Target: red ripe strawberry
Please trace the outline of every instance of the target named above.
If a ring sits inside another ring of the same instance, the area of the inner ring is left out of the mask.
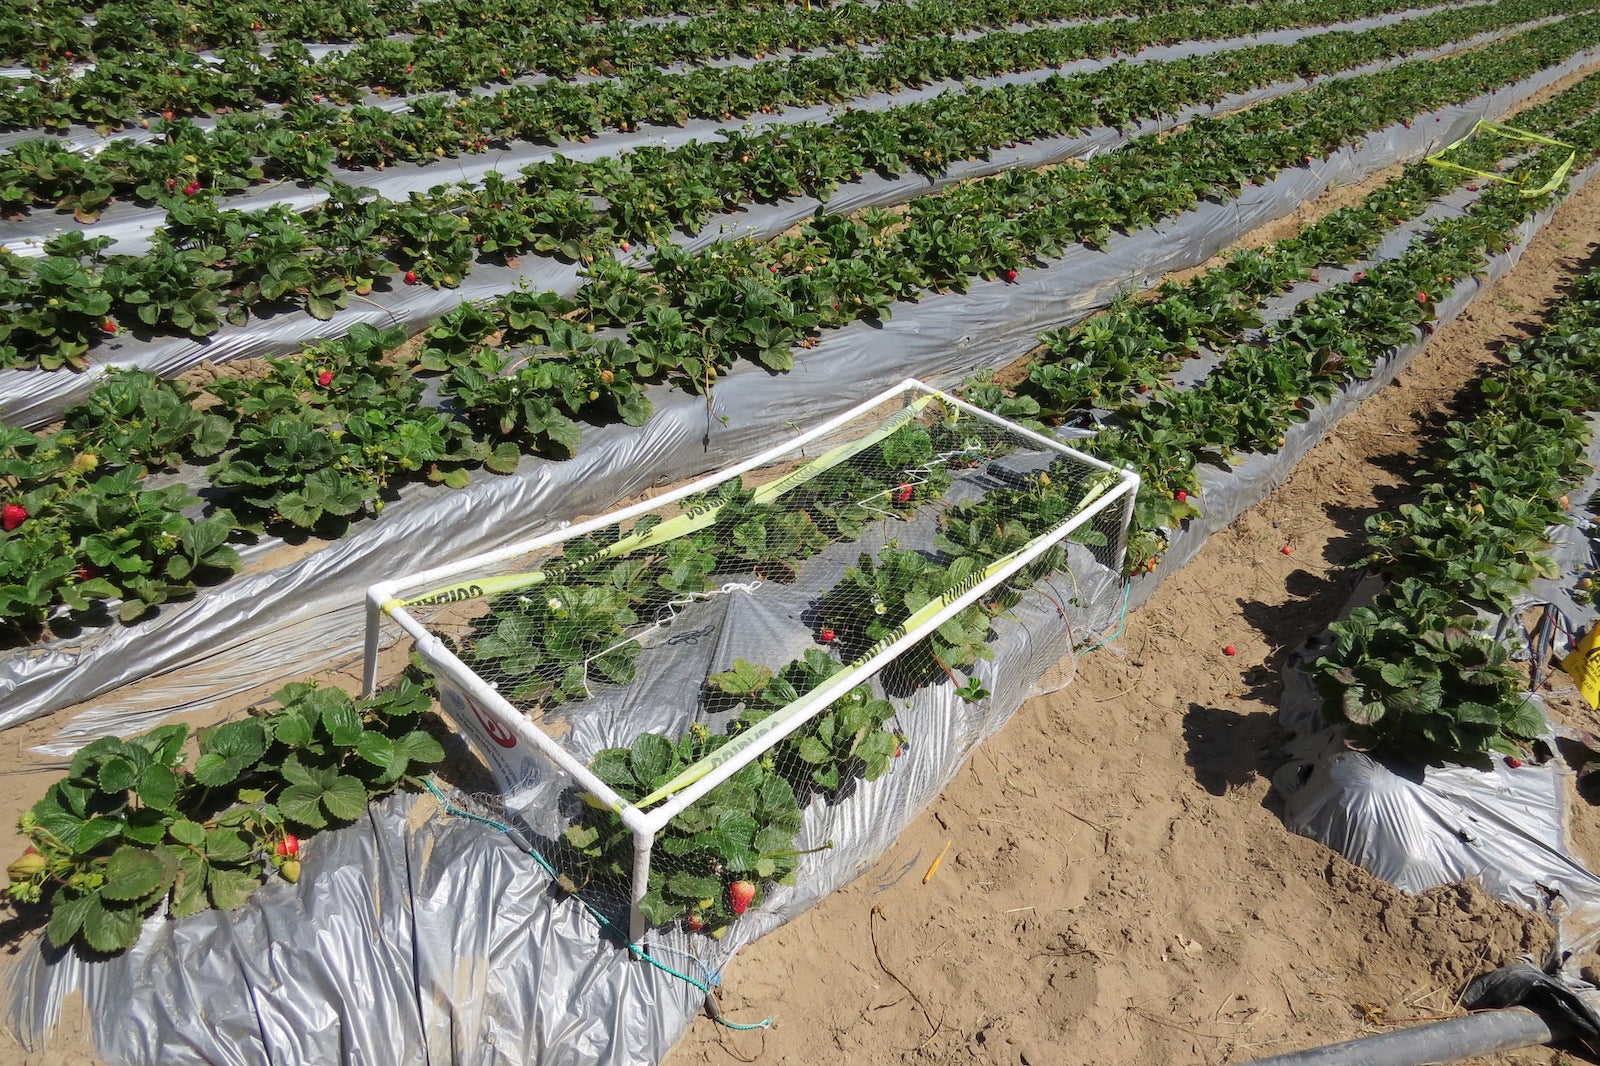
[[[703,916],[698,912],[690,912],[685,919],[686,928],[691,932],[699,932],[704,929],[705,923]]]
[[[417,284],[419,279],[416,271],[408,271],[403,275],[403,280],[406,285],[413,285]]]
[[[113,335],[118,332],[118,327],[114,320],[107,318],[101,325],[102,331],[108,334]]]
[[[1419,304],[1426,304],[1429,299],[1429,295],[1424,291],[1419,290],[1416,294],[1416,299]]]
[[[97,566],[91,562],[86,562],[75,569],[75,577],[78,582],[84,582],[95,579],[99,573]]]
[[[910,501],[913,495],[914,487],[909,483],[902,483],[898,487],[894,495],[894,500],[896,504],[904,505]]]
[[[276,854],[288,858],[292,858],[298,855],[300,848],[300,842],[294,834],[287,834],[276,846]]]
[[[1223,652],[1224,656],[1232,657],[1236,655],[1237,653],[1236,647],[1230,644],[1224,647]]]
[[[1309,154],[1303,155],[1303,164],[1307,166],[1311,165],[1313,161],[1313,156]]]
[[[197,180],[193,180],[183,187],[183,192],[185,196],[194,196],[201,188],[201,183]]]
[[[1292,546],[1288,545],[1285,545],[1279,549],[1282,555],[1288,556],[1292,554]]]
[[[748,909],[756,894],[756,886],[751,882],[743,880],[735,882],[729,886],[728,893],[730,908],[736,916],[744,914]]]
[[[622,252],[627,253],[631,251],[631,247],[630,242],[624,241],[620,243],[620,248]]]
[[[0,528],[7,532],[13,531],[17,528],[29,517],[29,513],[23,505],[15,503],[7,503],[0,510]]]
[[[323,370],[317,374],[317,381],[318,385],[325,388],[332,384],[334,377],[334,373],[330,370]]]
[[[1185,502],[1188,498],[1187,492],[1183,490],[1178,490],[1175,494],[1175,500],[1178,502]]]
[[[1519,759],[1514,757],[1507,757],[1505,761],[1508,767],[1514,769],[1520,768],[1524,763]]]
[[[1003,275],[1005,282],[1009,284],[1016,283],[1018,276],[1018,271],[1014,268],[1008,268]]]
[[[1467,191],[1474,192],[1480,191],[1480,186],[1476,184],[1470,184],[1466,186]]]
[[[830,627],[824,627],[819,634],[820,638],[823,643],[833,643],[836,639],[836,631]]]

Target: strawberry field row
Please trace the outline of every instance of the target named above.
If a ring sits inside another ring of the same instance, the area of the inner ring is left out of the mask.
[[[16,506],[26,513],[0,547],[10,575],[5,610],[20,635],[31,634],[59,603],[81,608],[80,620],[91,621],[104,601],[121,598],[126,618],[228,570],[227,531],[296,526],[334,532],[350,517],[381,505],[401,481],[426,475],[456,485],[477,462],[505,470],[524,449],[562,456],[578,444],[577,418],[642,422],[650,413],[640,382],[667,377],[699,390],[738,357],[781,368],[814,329],[885,311],[898,294],[913,298],[930,285],[965,285],[968,275],[934,264],[927,244],[951,232],[948,210],[909,214],[909,226],[877,215],[860,222],[822,215],[801,234],[763,249],[743,242],[715,247],[698,257],[663,250],[652,278],[607,261],[577,304],[530,293],[516,294],[490,309],[466,308],[431,332],[420,366],[448,374],[443,387],[459,415],[453,418],[418,403],[419,382],[383,355],[398,339],[366,330],[281,363],[261,382],[220,381],[213,391],[222,404],[198,413],[183,390],[138,377],[112,379],[54,436],[7,431],[7,472]],[[1106,186],[1131,187],[1113,169],[1148,165],[1152,160],[1227,161],[1248,155],[1264,175],[1285,162],[1262,147],[1299,159],[1311,132],[1335,142],[1408,114],[1430,97],[1470,95],[1483,80],[1510,74],[1516,60],[1482,54],[1406,72],[1376,84],[1337,85],[1106,157],[1106,173],[1057,170],[1058,189],[1046,175],[1013,175],[961,191],[975,211],[990,197],[1015,214],[969,252],[962,268],[977,273],[1005,259],[1053,253],[1041,237],[1084,223],[1044,197],[1086,190],[1102,203]],[[191,531],[169,501],[139,488],[139,468],[221,454],[209,471],[216,504],[235,509]],[[1146,188],[1145,211],[1180,210],[1202,192],[1245,177],[1216,169],[1201,172],[1215,185],[1186,184],[1177,200],[1158,183]],[[506,345],[537,344],[543,355],[527,362],[480,343],[499,329]],[[591,335],[580,320],[633,324],[629,339]],[[1096,214],[1090,236],[1107,223]]]
[[[1516,598],[1535,579],[1559,574],[1547,555],[1549,527],[1570,522],[1565,495],[1592,471],[1585,455],[1593,430],[1588,414],[1600,408],[1600,272],[1580,280],[1539,334],[1507,351],[1503,368],[1482,383],[1483,408],[1470,420],[1453,421],[1431,451],[1434,461],[1419,501],[1365,521],[1372,552],[1364,561],[1390,579],[1372,605],[1356,607],[1347,619],[1333,623],[1334,645],[1311,668],[1324,698],[1324,720],[1347,723],[1352,740],[1363,749],[1396,752],[1420,763],[1476,757],[1489,750],[1527,758],[1526,740],[1546,731],[1543,714],[1526,698],[1527,680],[1511,663],[1509,647],[1483,630],[1482,616],[1512,617]]]
[[[1060,461],[1024,480],[939,512],[932,554],[891,545],[863,555],[813,601],[819,621],[812,648],[776,667],[737,659],[731,670],[710,676],[695,721],[681,737],[649,731],[595,754],[589,766],[626,799],[637,801],[671,782],[688,767],[818,687],[903,626],[917,609],[946,596],[999,559],[1069,519],[1081,505],[1087,486]],[[683,920],[688,931],[715,935],[796,869],[803,812],[815,796],[832,803],[848,802],[852,785],[888,774],[909,737],[891,724],[897,708],[862,683],[669,824],[658,839],[642,913],[653,926]],[[994,657],[995,628],[1045,577],[1067,568],[1068,552],[1058,545],[977,603],[968,606],[883,669],[882,687],[902,697],[949,681],[956,697],[975,703],[990,696],[973,670],[977,663]],[[572,603],[607,605],[583,613],[580,646],[592,650],[616,647],[639,605],[661,597],[632,563],[589,568],[549,592],[563,620],[581,611]],[[613,890],[632,876],[633,836],[613,810],[581,811],[563,835],[561,874],[577,892]],[[515,657],[529,663],[528,637],[559,623],[537,607],[522,609],[513,595],[500,597],[473,629],[464,649],[477,668]],[[967,453],[967,463],[994,458],[961,438],[970,421],[921,428],[899,447],[894,477],[918,477],[934,455]],[[709,583],[702,574],[733,572],[749,565],[747,554],[725,558],[734,523],[755,524],[740,510],[719,537],[705,536],[676,555],[702,557],[689,588]],[[791,566],[816,552],[822,536],[803,537],[813,515],[827,523],[831,510],[808,499],[763,518],[787,520],[801,546],[786,561]],[[741,848],[713,829],[729,807],[755,816]],[[947,474],[915,488],[919,498],[939,498],[952,479]],[[523,685],[532,700],[552,685],[537,676]],[[910,496],[893,504],[900,519],[912,519]],[[750,804],[746,795],[772,793],[780,802]],[[552,675],[557,664],[546,657],[537,670]],[[704,721],[725,721],[723,733],[712,733]],[[630,684],[632,669],[607,680]],[[490,672],[503,682],[523,679]]]
[[[205,9],[158,0],[121,0],[107,4],[52,3],[21,15],[0,16],[0,62],[27,63],[43,75],[82,64],[144,53],[166,58],[227,50],[258,51],[262,41],[278,47],[304,42],[357,42],[381,57],[398,44],[422,50],[436,45],[469,50],[483,45],[525,47],[553,66],[528,68],[562,74],[736,56],[756,57],[784,50],[870,42],[1050,20],[1141,16],[1175,9],[1229,7],[1238,0],[1189,0],[1181,5],[1153,0],[1024,0],[1012,3],[957,4],[950,0],[921,3],[819,3],[806,7],[777,0],[627,0],[578,4],[540,0],[471,0],[461,3],[285,3],[262,0]],[[407,78],[416,88],[454,90],[464,86],[436,82],[414,68]],[[654,15],[677,15],[663,24],[628,25],[624,20]]]
[[[444,753],[415,717],[428,700],[409,678],[395,691],[355,704],[336,690],[295,683],[273,697],[281,706],[197,734],[198,760],[184,766],[185,726],[166,726],[137,738],[99,740],[76,754],[70,771],[21,820],[33,847],[8,869],[10,898],[37,910],[57,948],[80,938],[98,952],[120,952],[135,943],[143,917],[169,898],[173,916],[243,905],[271,867],[296,881],[305,834],[359,817],[365,805]],[[571,544],[566,557],[545,565],[561,578],[543,586],[534,609],[525,596],[499,597],[463,647],[479,666],[497,665],[514,698],[547,704],[583,697],[574,671],[616,684],[632,683],[636,645],[617,641],[627,629],[676,596],[713,589],[712,575],[749,566],[792,573],[829,543],[852,543],[890,506],[907,521],[949,487],[953,476],[933,457],[960,454],[965,467],[1003,456],[1009,446],[973,440],[970,420],[934,418],[900,428],[868,452],[810,479],[780,505],[756,502],[736,481],[686,505],[716,515],[705,528],[619,561],[597,562],[595,553],[621,535],[615,527]],[[1059,525],[1080,507],[1089,485],[1056,469],[946,510],[939,522],[944,565],[891,548],[849,570],[822,603],[832,621],[816,638],[821,645],[776,672],[746,662],[708,680],[722,711],[744,709],[732,732],[748,727],[843,669],[835,654],[853,659],[922,604],[951,590],[1024,540]],[[696,810],[724,808],[751,785],[763,801],[740,808],[757,819],[750,855],[729,853],[728,832],[697,836],[695,817],[684,818],[669,834],[677,875],[663,865],[652,878],[651,918],[662,925],[740,880],[768,881],[796,869],[801,797],[836,796],[855,779],[873,780],[888,770],[904,739],[886,727],[895,708],[863,685],[781,743],[779,770],[767,759],[738,774]],[[989,628],[1034,582],[1066,561],[1060,547],[1040,558],[982,604],[970,606],[928,638],[932,659],[901,661],[896,683],[923,687],[989,656]],[[579,891],[613,872],[621,827],[608,815],[583,817],[566,838],[579,851],[569,874]],[[595,768],[627,793],[663,775],[638,776],[663,738],[646,736],[627,749],[598,754]],[[727,741],[700,728],[676,755],[697,758]],[[728,875],[703,892],[704,878],[689,886],[681,870],[702,863]],[[747,899],[733,908],[696,910],[719,927],[746,909]],[[972,535],[1002,518],[1011,540]],[[957,694],[975,701],[985,694],[974,681]]]
[[[157,47],[187,52],[233,47],[255,48],[258,42],[327,42],[377,39],[399,34],[431,35],[465,26],[508,24],[525,27],[550,23],[580,23],[676,14],[695,15],[722,12],[732,15],[787,9],[789,0],[586,0],[580,6],[555,0],[466,0],[450,3],[416,3],[411,0],[261,0],[215,5],[182,4],[171,0],[116,0],[106,3],[77,0],[54,0],[0,11],[0,62],[26,63],[41,71],[57,64],[94,60],[101,56]]]
[[[89,221],[113,200],[131,200],[170,209],[272,180],[325,181],[337,167],[380,165],[386,161],[423,162],[524,139],[564,134],[586,136],[599,127],[564,131],[547,125],[542,117],[487,96],[407,113],[344,114],[331,124],[299,121],[293,114],[277,120],[231,119],[209,133],[182,119],[158,124],[162,140],[147,143],[117,142],[89,157],[47,140],[24,142],[0,155],[0,204],[17,211],[51,207]],[[1522,3],[1454,10],[1362,34],[1325,34],[1291,46],[1276,45],[1174,61],[1153,69],[1118,67],[1075,76],[1055,91],[1086,97],[1083,101],[1059,101],[1058,109],[1079,105],[1073,125],[1030,123],[1034,136],[1052,135],[1097,121],[1119,126],[1140,117],[1283,77],[1315,76],[1389,54],[1401,55],[1548,15],[1577,13],[1593,6],[1590,0],[1569,0],[1555,5]],[[751,134],[725,133],[734,151],[710,143],[688,146],[716,157],[719,168],[737,163]],[[1023,55],[1005,63],[958,70],[960,77],[995,75],[1040,58]],[[811,186],[752,184],[754,198],[791,194]],[[865,124],[885,121],[870,112],[845,112],[834,124]],[[879,153],[893,152],[896,130],[873,138]],[[891,82],[862,86],[866,90],[900,85],[903,71],[894,71]],[[947,152],[922,161],[928,166],[954,156]],[[750,182],[749,163],[743,163],[738,180]],[[1102,101],[1096,110],[1085,106],[1090,98]],[[951,48],[968,50],[969,42],[955,42]],[[813,124],[797,123],[794,136]],[[1246,77],[1261,63],[1257,77]]]
[[[557,81],[521,86],[456,102],[466,129],[496,130],[494,123],[509,124],[519,137],[583,136],[599,128],[681,122],[690,117],[728,118],[766,108],[830,102],[936,78],[963,77],[1039,67],[1166,43],[1226,38],[1270,29],[1313,25],[1415,6],[1398,0],[1320,0],[1314,7],[1285,0],[1269,0],[1259,5],[1187,10],[1066,28],[992,32],[974,40],[909,35],[869,55],[846,48],[830,56],[669,74],[637,62],[619,81],[584,84]],[[390,113],[372,107],[343,112],[323,102],[361,103],[377,85],[387,94],[463,89],[471,85],[506,81],[539,68],[539,63],[501,48],[433,41],[410,46],[390,43],[314,60],[303,49],[281,48],[268,57],[245,50],[218,66],[193,56],[129,55],[72,79],[21,81],[0,98],[0,127],[63,129],[73,123],[113,129],[158,116],[255,109],[270,101],[290,110],[272,126],[296,133],[358,121],[393,123]],[[970,5],[957,5],[949,16],[952,30],[970,28],[962,22]],[[446,107],[442,97],[416,104],[423,118]],[[351,156],[350,164],[379,166],[388,156]],[[256,130],[256,115],[219,125]],[[568,53],[559,49],[547,62],[556,62]]]
[[[651,275],[604,259],[592,266],[589,281],[572,300],[518,293],[489,306],[464,306],[431,328],[421,354],[424,367],[452,374],[445,385],[469,411],[486,404],[496,428],[563,455],[575,396],[599,391],[596,411],[630,411],[634,401],[617,368],[649,379],[666,369],[688,388],[701,388],[739,358],[782,371],[790,365],[791,349],[811,332],[888,314],[895,300],[915,300],[928,290],[964,290],[971,278],[1000,276],[1030,262],[1051,259],[1068,243],[1102,244],[1113,229],[1131,230],[1183,211],[1206,195],[1225,194],[1435,104],[1465,98],[1516,73],[1500,65],[1527,61],[1547,43],[1562,53],[1591,31],[1581,20],[1523,36],[1527,49],[1418,64],[1376,76],[1335,83],[1221,120],[1202,119],[1168,138],[1140,138],[1088,168],[1017,172],[916,199],[903,216],[871,211],[856,219],[820,213],[794,234],[765,245],[725,241],[696,256],[669,247],[656,251]],[[525,346],[565,353],[560,367],[543,360],[528,366],[503,350]],[[517,390],[513,410],[482,391]],[[574,318],[595,329],[627,331],[626,339],[573,327]]]
[[[1162,384],[1184,360],[1243,341],[1249,332],[1261,328],[1260,308],[1266,301],[1308,281],[1319,282],[1318,269],[1357,262],[1370,256],[1390,230],[1423,214],[1435,198],[1465,181],[1483,181],[1426,162],[1413,164],[1366,196],[1359,204],[1340,208],[1270,246],[1238,252],[1225,263],[1183,283],[1166,283],[1151,302],[1129,301],[1070,329],[1044,334],[1042,355],[1006,398],[992,386],[982,392],[989,404],[1005,403],[1006,416],[1061,424],[1098,408],[1118,407]],[[1566,136],[1564,131],[1600,105],[1600,75],[1591,75],[1552,100],[1517,115],[1518,128],[1549,136]],[[1527,148],[1522,143],[1483,135],[1450,152],[1447,160],[1470,170],[1493,171]],[[1180,518],[1194,511],[1175,500],[1170,507]]]
[[[315,317],[325,318],[391,271],[405,270],[403,281],[454,286],[480,255],[510,261],[531,251],[595,261],[590,273],[603,277],[614,268],[605,251],[614,241],[669,239],[674,226],[689,230],[746,201],[808,194],[822,196],[868,171],[936,173],[951,163],[1015,141],[1072,133],[1096,122],[1131,122],[1139,110],[1168,111],[1295,73],[1351,67],[1400,46],[1429,44],[1525,14],[1519,1],[1497,16],[1495,8],[1455,12],[1360,34],[1326,34],[1289,46],[1272,46],[1154,67],[1111,71],[955,95],[893,111],[852,114],[831,125],[807,125],[669,150],[642,149],[619,159],[580,163],[558,160],[526,167],[519,185],[492,176],[484,187],[388,204],[336,186],[328,202],[302,217],[280,208],[251,214],[221,211],[203,202],[174,204],[166,229],[146,256],[103,255],[103,244],[72,233],[48,241],[43,261],[0,256],[0,301],[19,311],[0,331],[0,365],[81,365],[93,344],[135,313],[144,329],[204,336],[220,327],[219,307],[238,320],[259,302],[301,301]],[[1122,172],[1137,179],[1145,155],[1136,152],[1121,164]],[[1074,239],[1104,237],[1099,226]]]
[[[1169,388],[1118,405],[1112,420],[1081,445],[1107,461],[1131,464],[1145,479],[1136,508],[1129,555],[1132,566],[1158,555],[1171,532],[1196,514],[1200,465],[1227,464],[1242,452],[1270,453],[1284,446],[1284,433],[1350,382],[1367,379],[1394,349],[1431,330],[1434,303],[1462,279],[1469,277],[1509,243],[1518,226],[1541,206],[1541,198],[1526,198],[1515,184],[1494,184],[1462,218],[1441,221],[1400,255],[1308,300],[1286,318],[1270,325],[1260,341],[1223,347],[1223,361],[1202,385],[1186,390]],[[1469,724],[1456,723],[1457,754],[1524,743],[1541,727],[1528,716],[1519,685],[1507,687],[1505,673],[1492,671],[1493,700],[1480,690],[1483,708]],[[1600,118],[1590,118],[1561,134],[1576,145],[1585,164],[1600,154]],[[981,384],[973,398],[1016,414],[1027,409],[1030,400]],[[1565,147],[1546,149],[1526,161],[1517,177],[1548,174],[1567,157]],[[1473,555],[1454,555],[1471,569]]]
[[[270,871],[298,881],[302,855],[300,836],[362,818],[370,801],[406,785],[417,787],[419,773],[444,758],[444,750],[421,717],[431,700],[416,682],[404,681],[394,690],[357,702],[337,689],[295,682],[273,695],[277,707],[194,733],[178,723],[126,740],[108,736],[86,746],[74,757],[69,772],[18,820],[31,845],[8,868],[7,896],[45,927],[49,942],[62,947],[77,941],[100,953],[122,952],[136,943],[146,914],[165,903],[174,918],[215,907],[229,911],[244,906]],[[190,744],[198,752],[190,765]]]

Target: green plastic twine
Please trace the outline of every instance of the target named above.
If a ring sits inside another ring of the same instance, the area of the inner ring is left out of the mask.
[[[629,952],[671,976],[681,979],[710,997],[712,993],[712,985],[680,971],[652,956],[636,943],[628,942],[620,929],[604,915],[581,898],[576,896],[590,914],[604,927],[618,934],[626,942]],[[428,790],[448,813],[496,829],[510,836],[512,832],[510,827],[497,821],[460,808],[444,795],[431,776],[423,782]],[[713,1013],[714,1020],[730,1030],[747,1031],[770,1028],[774,1021],[770,1017],[753,1024],[736,1023],[723,1018],[718,1010]],[[560,876],[551,863],[535,849],[526,847],[526,851],[553,879]]]

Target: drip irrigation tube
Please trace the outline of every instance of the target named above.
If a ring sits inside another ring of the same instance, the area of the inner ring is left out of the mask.
[[[1553,1024],[1525,1007],[1478,1012],[1466,1016],[1253,1061],[1244,1066],[1420,1066],[1447,1063],[1559,1040],[1568,1035],[1563,1025]]]

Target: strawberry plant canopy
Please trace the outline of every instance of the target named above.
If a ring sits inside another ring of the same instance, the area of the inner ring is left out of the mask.
[[[945,703],[980,704],[992,694],[995,630],[1041,610],[1055,614],[1075,645],[1089,644],[1114,625],[1123,599],[1123,554],[1138,478],[910,380],[777,449],[651,501],[476,560],[383,584],[371,591],[374,650],[383,613],[392,615],[413,637],[451,715],[495,774],[506,803],[532,826],[563,887],[641,941],[648,931],[681,922],[692,931],[721,929],[803,877],[802,858],[856,843],[813,825],[806,811],[838,805],[890,775],[949,726],[918,697],[936,689]],[[852,831],[874,837],[876,827],[857,821]]]

